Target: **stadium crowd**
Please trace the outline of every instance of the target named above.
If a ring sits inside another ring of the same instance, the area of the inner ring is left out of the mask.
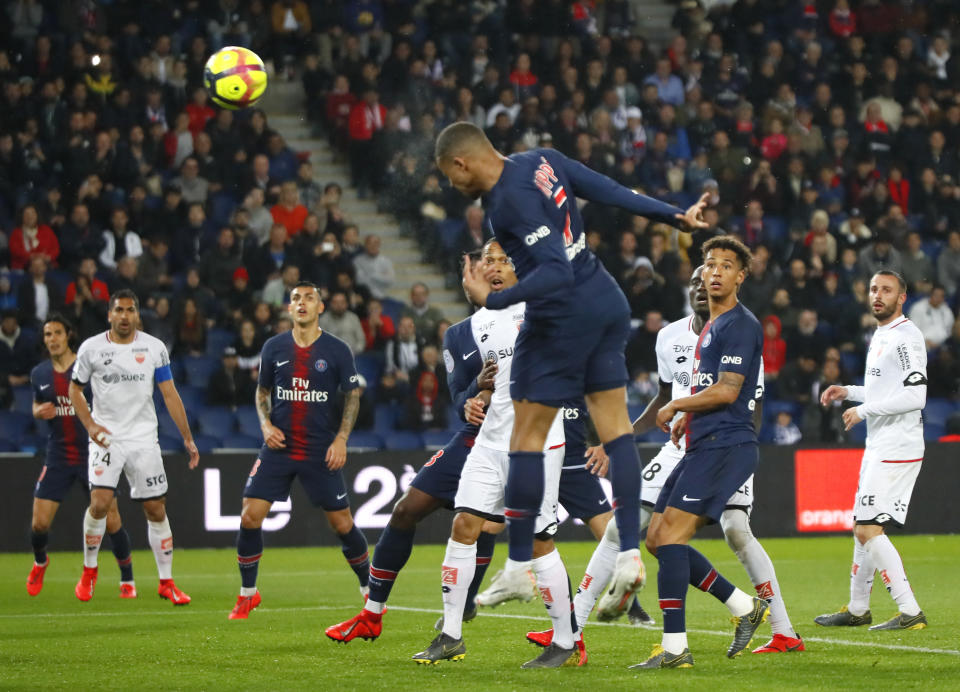
[[[109,292],[132,287],[141,298],[144,328],[168,344],[187,407],[209,446],[248,444],[260,434],[251,406],[260,349],[269,335],[291,328],[283,309],[291,287],[304,277],[320,284],[327,306],[320,325],[346,341],[356,353],[366,389],[357,430],[441,431],[452,424],[440,347],[447,322],[418,283],[403,304],[386,295],[395,282],[389,247],[354,224],[341,206],[342,181],[317,184],[308,156],[292,151],[260,110],[222,111],[209,106],[201,75],[209,53],[226,44],[246,45],[272,61],[278,79],[302,79],[310,122],[351,165],[352,186],[378,202],[456,286],[459,255],[481,246],[487,236],[482,211],[449,187],[431,159],[436,132],[459,118],[479,124],[502,153],[549,146],[623,183],[684,207],[706,190],[712,194],[707,216],[715,230],[691,235],[589,204],[582,208],[590,245],[628,294],[637,328],[628,349],[632,403],[639,407],[657,392],[655,337],[661,326],[688,314],[685,286],[706,238],[721,231],[738,234],[755,253],[741,299],[765,323],[766,439],[784,443],[844,440],[839,408],[818,408],[818,392],[832,383],[859,381],[872,323],[867,311],[866,280],[879,267],[901,271],[910,286],[908,313],[928,338],[931,400],[949,414],[960,393],[960,326],[955,319],[960,278],[960,57],[957,8],[952,2],[749,0],[678,3],[673,21],[677,36],[655,52],[631,2],[392,0],[113,2],[14,0],[6,4],[0,39],[0,235],[0,406],[23,410],[30,368],[42,358],[37,327],[50,312],[62,311],[74,321],[81,339],[103,329]],[[419,444],[425,438],[400,432],[386,443]],[[927,431],[942,434],[945,415]]]

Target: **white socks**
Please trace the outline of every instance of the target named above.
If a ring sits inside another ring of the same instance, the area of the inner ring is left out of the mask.
[[[532,566],[543,603],[553,623],[553,643],[560,647],[568,649],[574,647],[574,634],[571,614],[570,587],[568,576],[558,551],[554,549],[553,551],[532,561]]]
[[[610,538],[610,526],[616,532],[615,521],[611,520],[604,536],[598,544],[591,557],[582,580],[574,598],[574,606],[578,627],[582,629],[594,607],[597,601],[603,593],[613,574],[619,550],[619,537]]]
[[[457,542],[450,538],[443,561],[441,582],[443,594],[444,618],[443,633],[455,639],[462,638],[462,618],[469,587],[475,573],[477,548],[475,543],[468,545]]]
[[[736,617],[740,617],[749,614],[753,609],[753,598],[735,586],[734,591],[725,603],[726,606],[731,614]]]
[[[876,566],[882,580],[888,591],[897,604],[901,613],[907,616],[914,616],[920,612],[920,608],[915,598],[906,575],[902,560],[898,552],[885,534],[881,534],[872,538],[864,544],[864,548]]]
[[[688,648],[687,636],[686,632],[670,633],[663,632],[661,645],[664,650],[672,654],[679,654]]]
[[[721,517],[721,525],[727,542],[745,569],[759,597],[768,601],[770,605],[770,622],[773,633],[791,637],[796,636],[787,612],[781,593],[774,566],[766,551],[752,533],[748,515],[740,509],[726,510]]]
[[[869,554],[864,545],[860,543],[858,539],[854,538],[855,544],[851,569],[850,584],[850,599],[848,605],[848,610],[851,614],[861,616],[869,609],[870,598],[876,567],[873,557]]]
[[[148,521],[148,536],[149,544],[154,553],[158,571],[159,578],[163,580],[172,578],[172,563],[173,543],[172,534],[167,515],[159,522]]]
[[[364,609],[374,614],[382,614],[385,604],[368,599],[364,605]]]
[[[88,507],[85,513],[83,522],[84,542],[84,566],[88,568],[96,568],[98,565],[98,555],[104,534],[106,530],[106,517],[99,519],[94,519]]]

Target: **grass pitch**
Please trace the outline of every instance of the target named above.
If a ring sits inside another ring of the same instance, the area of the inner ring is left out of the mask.
[[[178,608],[156,598],[156,570],[149,551],[133,553],[139,598],[129,602],[117,598],[118,571],[108,550],[101,553],[101,572],[94,600],[81,604],[72,592],[81,567],[81,553],[53,553],[42,594],[29,598],[23,585],[31,564],[30,554],[0,554],[0,689],[51,688],[96,689],[155,689],[486,690],[541,689],[558,685],[601,690],[643,686],[649,689],[744,690],[960,689],[960,605],[952,578],[960,561],[960,536],[894,536],[916,593],[931,623],[927,630],[871,633],[865,628],[824,629],[811,624],[814,616],[846,603],[852,538],[764,539],[776,567],[792,620],[806,641],[806,653],[724,658],[733,631],[726,610],[710,596],[690,589],[687,619],[695,668],[637,673],[625,668],[646,658],[660,631],[590,622],[585,633],[590,662],[585,668],[520,671],[519,666],[539,651],[524,640],[525,631],[550,627],[540,602],[511,603],[486,612],[463,628],[468,654],[463,662],[418,667],[409,657],[429,644],[441,605],[438,583],[443,546],[418,546],[394,589],[380,640],[337,645],[322,634],[325,627],[354,615],[361,606],[356,581],[337,548],[266,549],[259,574],[263,603],[246,622],[226,620],[240,586],[233,550],[180,550],[175,554],[174,577],[194,602]],[[698,541],[696,545],[741,588],[749,587],[746,574],[721,541]],[[560,547],[574,584],[579,580],[594,545],[570,542]],[[878,580],[872,602],[875,623],[884,620],[897,610]],[[640,600],[657,620],[655,562],[646,555],[649,583]],[[756,647],[770,635],[765,624],[753,642]],[[500,544],[493,565],[502,564],[507,552]]]

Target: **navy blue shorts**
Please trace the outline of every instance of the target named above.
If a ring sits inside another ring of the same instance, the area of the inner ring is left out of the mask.
[[[572,468],[563,467],[559,485],[559,503],[572,516],[586,522],[593,517],[611,510],[611,506],[598,477],[592,474],[584,466]]]
[[[255,461],[245,486],[243,497],[257,498],[273,502],[286,500],[289,496],[294,478],[299,478],[301,484],[312,504],[328,512],[349,508],[346,485],[341,470],[332,471],[328,469],[324,461],[295,461],[280,455],[265,458],[262,456]]]
[[[540,321],[529,316],[520,329],[511,366],[511,396],[514,401],[527,400],[557,407],[584,394],[623,387],[628,381],[625,351],[630,332],[630,307],[622,291],[610,275],[602,267],[595,275],[577,288],[576,311],[562,319]]]
[[[45,464],[36,483],[34,494],[35,498],[57,502],[61,502],[75,482],[79,484],[84,493],[89,493],[88,470],[86,463],[77,465],[52,464]]]
[[[474,437],[458,431],[446,446],[434,454],[420,469],[411,482],[411,486],[433,497],[444,501],[445,506],[452,511],[464,463],[474,443]]]
[[[668,505],[699,516],[707,516],[718,522],[731,497],[754,474],[758,461],[758,447],[756,443],[748,442],[724,448],[699,449],[687,452],[664,483],[654,511],[662,513]]]

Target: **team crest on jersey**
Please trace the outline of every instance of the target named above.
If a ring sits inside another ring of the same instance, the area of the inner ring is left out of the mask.
[[[142,364],[145,360],[146,356],[142,353],[139,353],[135,354],[135,359],[138,364]]]
[[[328,364],[326,360],[322,359],[318,359],[315,363],[315,367],[317,371],[322,373],[328,368]]]
[[[708,331],[701,344],[701,348],[705,348],[709,346],[712,340],[712,332]]]

